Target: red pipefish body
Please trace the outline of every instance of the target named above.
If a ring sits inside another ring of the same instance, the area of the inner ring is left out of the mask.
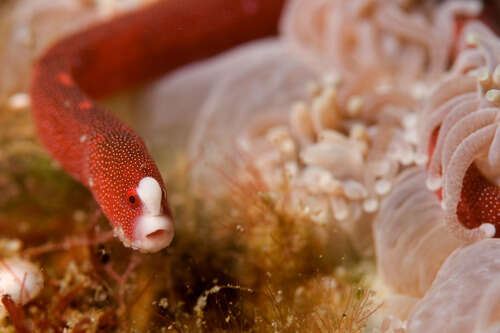
[[[237,44],[257,38],[276,33],[279,16],[285,0],[213,0],[207,1],[191,0],[173,1],[165,0],[88,28],[64,39],[48,49],[35,65],[31,88],[32,107],[39,138],[51,154],[68,173],[88,187],[124,244],[144,252],[155,252],[169,245],[174,235],[173,217],[168,204],[166,188],[161,176],[142,139],[130,128],[94,100],[153,78],[187,63],[214,55]]]

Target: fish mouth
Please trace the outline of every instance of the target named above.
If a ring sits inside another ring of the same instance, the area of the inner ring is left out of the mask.
[[[134,228],[134,237],[131,243],[131,247],[142,252],[149,253],[157,252],[171,244],[174,236],[174,224],[171,218],[163,215],[156,216],[148,215],[144,215],[139,217]]]

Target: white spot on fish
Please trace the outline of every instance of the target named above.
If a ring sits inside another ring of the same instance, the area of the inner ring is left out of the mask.
[[[156,216],[161,214],[161,210],[162,190],[158,182],[154,178],[150,177],[144,177],[139,183],[137,189],[137,193],[143,204],[144,205],[145,213]]]

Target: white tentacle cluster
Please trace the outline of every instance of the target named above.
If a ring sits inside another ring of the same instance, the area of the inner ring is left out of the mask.
[[[286,40],[298,54],[319,70],[327,68],[343,68],[350,72],[357,72],[361,68],[375,68],[380,72],[399,82],[409,83],[417,79],[422,80],[435,79],[446,71],[449,54],[452,50],[453,36],[455,32],[454,19],[457,14],[474,16],[481,11],[481,3],[474,1],[447,1],[437,7],[424,1],[420,4],[416,1],[356,0],[349,1],[339,0],[302,0],[291,2],[282,25]]]
[[[210,89],[191,137],[190,155],[198,164],[193,173],[197,186],[207,184],[212,191],[221,184],[213,171],[218,168],[244,179],[249,177],[242,162],[251,161],[273,197],[294,213],[307,216],[319,223],[335,222],[355,239],[360,248],[368,248],[371,242],[360,238],[371,238],[367,232],[383,197],[390,192],[395,178],[407,166],[426,163],[426,155],[417,152],[418,138],[416,110],[427,93],[427,86],[423,83],[444,74],[452,50],[456,15],[475,15],[481,9],[477,2],[454,2],[441,5],[417,4],[388,1],[297,0],[290,2],[282,23],[284,42],[322,73],[320,80],[312,81],[310,73],[294,60],[283,56],[288,51],[275,41],[233,52],[233,59],[244,58],[247,64],[243,70],[234,68],[233,74],[226,74]],[[237,163],[240,172],[228,169],[232,166],[223,156],[247,156]],[[222,58],[215,65],[230,68],[235,65]],[[309,96],[296,91],[301,84],[308,86]],[[263,54],[258,59],[254,53]],[[217,143],[210,147],[209,141]]]
[[[378,210],[381,199],[390,192],[395,178],[402,168],[416,163],[419,159],[416,149],[416,119],[411,105],[416,102],[408,93],[395,89],[380,91],[330,73],[320,82],[309,82],[310,97],[291,105],[286,119],[278,123],[261,121],[250,127],[237,139],[240,147],[253,163],[260,177],[266,184],[273,197],[280,205],[293,214],[306,215],[318,223],[335,223],[351,236],[359,249],[367,249],[371,243],[369,232],[374,213]],[[242,174],[242,180],[249,176]]]
[[[447,223],[458,236],[469,241],[490,237],[495,234],[495,227],[487,223],[476,229],[467,229],[460,224],[457,217],[457,206],[460,200],[464,176],[474,162],[483,175],[496,184],[498,180],[500,161],[500,130],[498,123],[500,112],[500,39],[480,23],[474,22],[466,25],[461,41],[462,47],[467,47],[460,54],[448,76],[434,88],[421,114],[420,129],[421,144],[420,151],[424,154],[432,154],[429,164],[427,184],[430,190],[437,190],[442,187],[443,203]],[[434,152],[429,152],[429,143],[435,139]],[[437,137],[432,136],[438,133]]]

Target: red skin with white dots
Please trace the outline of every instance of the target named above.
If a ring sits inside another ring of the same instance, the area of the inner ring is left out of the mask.
[[[133,131],[93,99],[109,95],[125,88],[142,83],[187,63],[214,55],[240,43],[276,33],[279,16],[285,0],[185,0],[179,1],[161,0],[156,3],[134,12],[119,16],[110,21],[98,24],[64,39],[48,49],[35,65],[31,88],[32,108],[39,138],[51,154],[67,172],[90,189],[96,200],[125,244],[129,246],[134,242],[134,232],[138,218],[144,213],[136,192],[140,181],[146,177],[153,177],[162,189],[161,209],[166,218],[172,219],[164,182],[142,139]]]
[[[34,78],[47,84],[33,85],[32,92],[34,117],[40,139],[62,167],[76,179],[88,187],[105,214],[115,228],[120,228],[128,240],[133,241],[134,222],[143,212],[135,191],[141,179],[148,176],[156,179],[166,194],[166,189],[161,176],[154,162],[150,156],[141,138],[109,112],[83,94],[75,83],[63,74],[50,78],[50,74],[37,68]],[[165,194],[162,204],[163,210],[168,217],[172,216]],[[50,92],[51,84],[59,86],[57,93]],[[135,204],[130,203],[129,196],[134,196]]]

